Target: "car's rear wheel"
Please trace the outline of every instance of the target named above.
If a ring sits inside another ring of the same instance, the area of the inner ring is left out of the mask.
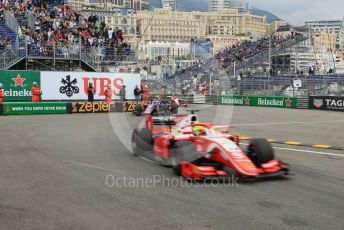
[[[257,167],[261,167],[261,164],[267,163],[271,160],[275,159],[274,153],[273,149],[271,145],[266,139],[262,138],[258,138],[256,139],[252,139],[247,149],[247,155],[251,160]]]
[[[152,151],[153,149],[154,141],[152,135],[152,134],[149,129],[145,128],[141,129],[134,129],[132,136],[132,149],[135,156],[139,155],[146,151]]]
[[[173,170],[176,175],[181,175],[181,162],[184,161],[189,162],[193,162],[197,160],[199,158],[196,150],[193,143],[189,141],[176,141],[170,148],[170,157],[171,157],[170,161]]]

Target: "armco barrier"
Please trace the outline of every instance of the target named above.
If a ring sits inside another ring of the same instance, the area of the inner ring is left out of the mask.
[[[19,102],[6,102],[2,104],[2,114],[5,115],[22,115],[43,114],[64,114],[68,113],[68,108],[67,103],[63,102],[49,102],[39,103],[23,102],[17,103]]]
[[[272,107],[285,108],[295,108],[297,102],[296,98],[290,97],[282,97],[260,96],[219,96],[218,99],[218,104],[221,105],[230,105],[251,106]]]
[[[321,110],[336,111],[340,111],[344,112],[344,97],[326,96],[310,96],[309,99],[309,109]]]

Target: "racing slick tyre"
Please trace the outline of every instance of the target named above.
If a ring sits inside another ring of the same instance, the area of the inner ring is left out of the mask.
[[[142,105],[140,104],[138,104],[134,106],[134,112],[133,112],[135,116],[141,116],[143,111]]]
[[[178,114],[178,105],[174,103],[172,103],[171,106],[171,113],[174,114]]]
[[[176,141],[170,148],[170,154],[171,158],[170,163],[171,161],[172,168],[175,174],[180,176],[181,174],[181,163],[182,161],[193,162],[197,160],[199,158],[196,150],[193,143],[188,141]]]
[[[142,152],[148,151],[152,151],[154,142],[152,135],[152,133],[146,128],[142,128],[144,129],[134,129],[132,136],[132,149],[135,156],[142,154]]]
[[[261,167],[261,164],[267,163],[271,160],[275,159],[274,153],[273,149],[271,145],[266,139],[262,138],[258,138],[256,139],[252,139],[247,149],[247,155],[251,160],[257,167]]]

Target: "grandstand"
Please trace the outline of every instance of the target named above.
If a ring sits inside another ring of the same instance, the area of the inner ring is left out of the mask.
[[[193,85],[201,85],[212,81],[213,91],[215,94],[215,89],[224,92],[236,90],[237,80],[235,76],[241,71],[248,69],[248,78],[250,75],[250,71],[258,67],[263,67],[268,70],[269,64],[269,58],[273,55],[283,53],[288,49],[308,39],[307,34],[293,33],[286,36],[275,36],[262,38],[256,41],[245,41],[228,49],[221,51],[212,58],[208,60],[200,62],[188,68],[178,71],[173,75],[164,77],[168,83],[168,88],[175,88],[180,91],[183,88],[188,88],[193,92]]]
[[[29,1],[27,5],[22,0],[18,1],[8,1],[6,5],[2,3],[2,15],[5,22],[0,22],[0,30],[6,39],[6,43],[0,51],[0,59],[1,57],[0,69],[28,69],[51,70],[65,70],[108,71],[107,67],[135,63],[135,51],[125,42],[123,33],[121,29],[111,30],[104,24],[99,22],[97,17],[93,17],[85,18],[67,5],[60,1]]]

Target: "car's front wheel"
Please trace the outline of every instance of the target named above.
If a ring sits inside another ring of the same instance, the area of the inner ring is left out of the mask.
[[[184,161],[189,162],[193,162],[197,160],[199,158],[196,150],[193,143],[189,141],[176,141],[170,148],[170,160],[172,167],[173,170],[176,175],[181,175],[181,162]]]
[[[262,138],[257,138],[251,140],[249,145],[247,149],[247,155],[251,160],[257,167],[261,167],[261,164],[267,163],[271,160],[275,159],[274,153],[273,149],[271,145],[266,139]]]
[[[141,154],[146,151],[152,151],[153,149],[154,142],[152,134],[149,129],[145,128],[141,129],[134,129],[134,130],[132,134],[132,150],[134,154],[136,156]]]

